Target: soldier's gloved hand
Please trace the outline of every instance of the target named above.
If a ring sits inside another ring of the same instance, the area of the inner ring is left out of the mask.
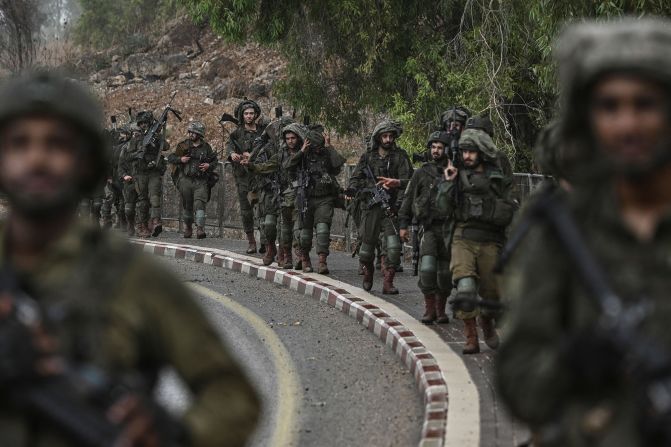
[[[572,336],[563,347],[563,354],[574,375],[575,385],[586,390],[592,390],[596,387],[600,388],[615,383],[621,377],[623,364],[624,354],[611,335],[602,331],[592,330],[584,330]]]

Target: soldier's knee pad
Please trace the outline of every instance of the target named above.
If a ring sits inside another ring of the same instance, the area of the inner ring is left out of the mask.
[[[318,223],[316,226],[316,233],[317,241],[320,245],[324,246],[328,246],[330,243],[330,226],[325,223]]]
[[[195,214],[195,219],[196,225],[201,226],[205,226],[206,214],[204,210],[197,210]]]
[[[401,252],[402,246],[399,237],[396,235],[392,235],[385,238],[386,244],[386,251],[387,257],[392,264],[400,262]]]
[[[457,280],[457,289],[456,300],[457,300],[455,308],[463,312],[468,313],[476,311],[477,307],[477,298],[478,288],[476,279],[473,277],[465,277]]]
[[[273,214],[266,214],[264,218],[264,225],[267,227],[276,227],[277,225],[277,216]]]
[[[306,247],[311,247],[312,241],[312,232],[308,229],[303,228],[305,229],[300,230],[300,243],[301,247],[308,248]]]
[[[419,271],[420,280],[422,284],[422,286],[431,288],[436,287],[437,283],[436,272],[437,274],[437,261],[435,256],[425,255],[420,258]]]
[[[375,245],[363,242],[359,250],[359,257],[361,262],[368,263],[374,261],[375,257]]]

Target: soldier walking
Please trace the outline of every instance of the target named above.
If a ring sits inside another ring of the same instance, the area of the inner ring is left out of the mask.
[[[512,177],[505,174],[499,161],[502,156],[495,147],[488,134],[478,129],[465,129],[459,141],[459,167],[449,164],[448,182],[442,185],[438,199],[445,210],[452,209],[454,213],[455,225],[452,236],[451,263],[452,278],[457,287],[456,300],[456,316],[464,322],[465,344],[463,354],[474,354],[480,351],[476,319],[480,315],[480,323],[486,343],[491,349],[497,349],[499,341],[495,326],[496,311],[486,307],[481,310],[477,304],[478,295],[489,302],[498,302],[500,297],[494,267],[505,239],[505,230],[512,220],[516,207],[511,197]]]
[[[113,142],[110,162],[105,187],[105,194],[101,212],[103,223],[103,227],[107,229],[112,227],[112,208],[115,207],[117,218],[115,228],[126,228],[126,216],[124,208],[123,189],[122,179],[119,177],[118,166],[121,153],[126,146],[131,137],[131,132],[129,127],[125,126],[119,129],[118,134],[118,141]]]
[[[399,213],[400,237],[402,241],[409,242],[409,233],[408,229],[414,218],[423,228],[423,234],[420,244],[420,256],[418,272],[419,278],[418,286],[424,295],[425,305],[425,312],[421,320],[425,324],[436,322],[441,324],[448,323],[449,319],[445,312],[447,300],[452,290],[452,279],[450,269],[450,238],[453,222],[449,213],[437,206],[436,202],[438,185],[443,182],[443,175],[448,163],[446,150],[451,140],[446,132],[435,132],[430,135],[427,143],[429,160],[414,172],[405,192],[404,197]]]
[[[312,125],[308,129],[304,136],[304,140],[300,150],[285,161],[284,166],[285,170],[297,170],[296,203],[300,232],[299,239],[302,269],[305,272],[313,272],[310,256],[313,242],[313,236],[316,232],[316,252],[319,258],[318,273],[323,274],[328,274],[327,258],[329,254],[330,238],[330,231],[334,210],[334,206],[340,190],[336,177],[342,170],[345,160],[335,149],[330,146],[330,141],[322,126]]]
[[[402,134],[402,129],[398,123],[386,120],[378,124],[372,133],[370,150],[362,155],[352,175],[346,194],[347,199],[352,200],[359,194],[364,194],[363,199],[366,204],[363,208],[359,233],[361,240],[359,252],[360,265],[363,271],[363,288],[368,291],[372,289],[374,272],[375,250],[381,230],[383,231],[386,243],[385,248],[386,252],[383,256],[382,269],[384,277],[383,294],[399,294],[393,283],[397,268],[400,264],[402,247],[397,229],[398,225],[397,210],[403,198],[403,192],[412,174],[412,166],[407,153],[396,145],[396,139]],[[373,203],[375,188],[382,188],[384,193],[388,195],[387,203]]]
[[[195,121],[188,124],[188,138],[177,145],[175,152],[169,155],[168,162],[173,165],[172,178],[181,195],[184,227],[183,238],[191,238],[193,233],[194,212],[195,210],[196,238],[201,239],[206,237],[205,227],[206,213],[206,206],[210,196],[210,178],[217,165],[217,156],[210,144],[205,141],[205,124]]]

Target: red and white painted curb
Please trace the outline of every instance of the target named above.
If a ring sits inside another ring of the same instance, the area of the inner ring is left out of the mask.
[[[355,319],[389,346],[405,365],[414,375],[417,384],[424,398],[425,412],[420,447],[434,447],[443,446],[445,442],[445,430],[448,412],[448,390],[442,371],[435,358],[409,329],[375,305],[370,304],[346,290],[295,271],[260,265],[250,259],[243,259],[229,252],[223,255],[223,250],[195,247],[186,247],[173,244],[131,240],[133,244],[141,246],[144,252],[155,255],[191,261],[225,268],[232,271],[244,273],[260,279],[282,285],[301,294],[314,298],[337,309]]]

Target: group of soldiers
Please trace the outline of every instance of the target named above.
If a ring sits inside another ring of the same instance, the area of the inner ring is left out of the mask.
[[[246,99],[237,106],[233,115],[224,114],[221,120],[237,124],[226,145],[226,160],[232,164],[243,228],[248,240],[247,254],[262,252],[264,266],[276,262],[280,268],[327,274],[331,227],[335,208],[347,209],[357,233],[356,250],[363,289],[372,290],[377,258],[382,273],[382,294],[399,294],[393,279],[402,268],[403,242],[409,242],[411,225],[418,233],[419,256],[418,263],[419,287],[426,303],[422,323],[448,323],[448,298],[453,294],[452,313],[463,322],[466,341],[463,353],[479,353],[478,317],[486,344],[494,349],[499,345],[495,326],[496,310],[475,304],[479,296],[489,302],[499,302],[499,291],[493,269],[517,204],[511,198],[512,172],[506,156],[494,146],[492,121],[485,117],[471,116],[465,107],[454,107],[442,114],[439,127],[429,136],[425,151],[414,156],[420,167],[415,169],[411,157],[397,142],[403,131],[401,124],[391,120],[382,120],[366,140],[366,147],[344,189],[337,180],[346,160],[331,144],[323,125],[299,123],[277,110],[275,121],[264,123],[258,103]],[[111,209],[116,206],[118,226],[125,225],[129,235],[142,237],[157,236],[161,231],[161,208],[163,176],[170,165],[172,179],[181,196],[185,238],[192,238],[194,220],[197,238],[205,238],[206,207],[212,186],[219,179],[214,171],[219,158],[206,140],[204,124],[193,120],[188,126],[188,137],[170,153],[170,147],[151,112],[139,112],[132,124],[110,132],[115,142],[102,205],[103,227],[112,226]],[[314,248],[318,261],[315,269],[310,254]],[[254,230],[259,230],[261,240],[258,246]]]

